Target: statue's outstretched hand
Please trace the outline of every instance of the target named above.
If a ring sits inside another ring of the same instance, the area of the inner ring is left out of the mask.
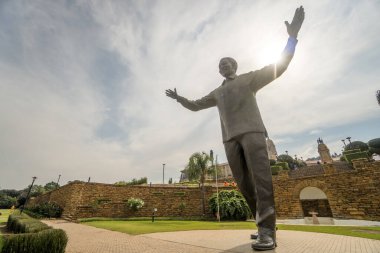
[[[178,95],[175,87],[174,90],[174,91],[170,89],[167,89],[165,92],[168,97],[175,99],[177,99]]]
[[[293,19],[290,25],[288,21],[285,21],[285,25],[286,25],[289,36],[296,38],[304,20],[305,14],[303,6],[300,6],[300,7],[296,9]]]

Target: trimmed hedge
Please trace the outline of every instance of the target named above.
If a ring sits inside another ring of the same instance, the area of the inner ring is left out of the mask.
[[[283,170],[283,167],[282,166],[274,165],[275,166],[271,166],[271,171],[272,175],[278,175],[278,172]]]
[[[366,151],[363,151],[354,153],[346,154],[345,153],[345,157],[347,161],[347,162],[352,163],[352,160],[357,159],[364,159],[368,160],[369,156],[368,157],[368,152]]]
[[[12,235],[7,237],[4,243],[2,250],[3,253],[64,253],[65,249],[68,239],[66,234],[63,230],[59,229],[47,229],[36,233],[29,233]]]
[[[66,233],[60,229],[53,229],[40,221],[32,218],[25,214],[11,214],[8,218],[7,225],[7,229],[17,234],[7,236],[3,238],[3,247],[0,251],[0,253],[64,253],[68,239]]]
[[[13,214],[8,217],[7,225],[7,229],[17,234],[20,233],[33,233],[41,231],[49,228],[50,227],[43,223],[38,220],[28,217],[30,216]]]
[[[283,168],[281,169],[288,170],[289,170],[289,166],[288,162],[275,162],[277,163],[273,166],[280,166]]]

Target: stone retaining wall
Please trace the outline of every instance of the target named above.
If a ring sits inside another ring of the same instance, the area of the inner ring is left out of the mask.
[[[64,208],[63,216],[68,219],[73,219],[89,217],[112,217],[151,216],[153,208],[158,208],[156,215],[169,217],[182,216],[188,217],[195,216],[202,216],[201,191],[199,187],[174,187],[169,185],[163,186],[117,186],[108,184],[75,182],[38,197],[30,202],[30,204],[50,201],[55,202]],[[273,177],[277,214],[279,218],[304,218],[300,198],[300,193],[303,188],[310,186],[320,188],[326,195],[334,218],[355,219],[360,219],[380,221],[380,161],[374,162],[356,162],[351,170],[343,170],[328,164],[323,165],[323,174],[314,175],[309,173],[304,173],[311,176],[293,177],[291,173],[284,171]],[[146,203],[142,209],[134,213],[126,208],[126,201],[132,197],[141,199]],[[205,192],[207,216],[212,217],[208,205],[208,200],[217,189],[208,185]],[[185,207],[182,211],[180,207],[182,203]],[[221,189],[231,189],[231,187],[222,187]]]

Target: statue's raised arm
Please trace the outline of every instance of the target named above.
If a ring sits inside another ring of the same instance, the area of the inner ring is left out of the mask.
[[[285,21],[285,24],[287,28],[287,31],[290,37],[292,37],[297,38],[298,34],[304,20],[305,14],[303,6],[300,6],[300,7],[296,9],[293,19],[290,25],[288,21]]]

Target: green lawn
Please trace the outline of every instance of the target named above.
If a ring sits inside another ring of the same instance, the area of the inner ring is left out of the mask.
[[[183,231],[194,230],[216,230],[239,229],[255,229],[256,227],[253,222],[221,222],[221,223],[209,221],[187,221],[165,220],[158,220],[152,223],[151,220],[132,220],[128,221],[122,220],[102,220],[96,221],[86,221],[81,223],[100,228],[116,231],[122,232],[134,235],[150,233],[161,232]]]
[[[220,223],[212,221],[189,221],[167,220],[159,220],[152,223],[151,220],[103,220],[89,220],[82,221],[83,224],[105,229],[122,232],[134,235],[149,233],[196,230],[212,230],[257,229],[253,222],[220,222]],[[304,225],[285,225],[279,224],[278,227],[281,230],[292,230],[310,232],[327,233],[332,234],[352,236],[380,240],[380,227],[369,227],[347,226],[326,226]]]

